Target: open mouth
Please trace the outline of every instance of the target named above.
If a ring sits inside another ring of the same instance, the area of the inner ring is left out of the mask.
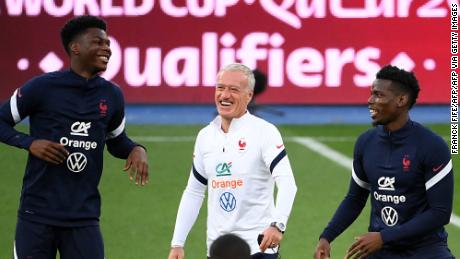
[[[231,102],[223,100],[219,101],[220,105],[225,107],[229,107],[233,104]]]
[[[110,56],[106,55],[100,55],[99,54],[98,59],[105,63],[108,63]]]
[[[369,110],[371,118],[373,118],[377,116],[378,112],[377,110],[373,108],[369,108]]]

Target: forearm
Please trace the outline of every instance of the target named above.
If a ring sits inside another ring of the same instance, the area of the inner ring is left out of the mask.
[[[107,143],[107,148],[110,154],[111,154],[115,157],[122,159],[126,159],[127,158],[134,147],[138,146],[138,144],[137,144],[127,137],[125,133],[123,133],[118,136],[114,138],[110,139],[107,140],[106,145]]]
[[[278,190],[276,199],[276,203],[274,217],[275,222],[281,222],[285,224],[287,223],[289,216],[291,212],[297,190],[297,188],[294,177],[291,175],[284,175],[275,178],[276,184]]]
[[[402,225],[393,227],[393,228],[384,230],[381,232],[382,238],[385,243],[391,242],[422,235],[428,233],[441,227],[449,222],[450,214],[438,208],[430,209]]]
[[[360,214],[362,210],[365,206],[369,191],[366,190],[360,187],[352,180],[350,186],[349,192],[341,203],[328,225],[320,236],[322,238],[324,238],[330,242],[331,242],[353,223]]]
[[[185,243],[187,237],[199,214],[199,211],[202,205],[205,196],[203,191],[194,189],[187,186],[182,196],[179,207],[177,215],[175,227],[173,237],[171,244],[172,248],[176,246],[183,247]]]

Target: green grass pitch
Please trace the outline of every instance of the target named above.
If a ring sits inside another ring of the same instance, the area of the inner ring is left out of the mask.
[[[100,189],[102,196],[102,211],[101,222],[107,259],[158,259],[167,258],[178,205],[189,174],[194,138],[202,126],[128,126],[128,134],[148,148],[150,167],[150,183],[147,187],[141,188],[134,185],[123,171],[124,161],[116,159],[106,154]],[[370,126],[330,125],[322,126],[279,126],[283,135],[298,187],[298,192],[282,246],[281,252],[284,259],[311,258],[320,233],[329,220],[346,193],[350,177],[350,171],[328,159],[291,140],[291,136],[307,136],[312,137],[331,148],[351,158],[354,142],[357,136]],[[1,172],[0,191],[0,259],[12,258],[13,242],[17,210],[27,152],[0,143]],[[205,239],[206,203],[204,203],[198,219],[189,235],[185,249],[187,259],[205,259]],[[369,210],[368,206],[354,224],[332,244],[332,258],[342,258],[355,236],[367,232]],[[454,155],[455,184],[454,213],[460,216],[460,158]],[[460,257],[460,228],[449,223],[447,227],[449,234],[449,245],[455,256]],[[430,125],[434,131],[448,139],[450,135],[449,125]],[[186,136],[190,138],[169,139],[175,136]],[[145,136],[163,137],[152,140]],[[24,131],[26,127],[18,127]]]

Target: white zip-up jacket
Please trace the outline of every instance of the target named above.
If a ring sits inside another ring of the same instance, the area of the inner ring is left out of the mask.
[[[227,134],[221,130],[221,117],[217,116],[211,123],[200,131],[197,137],[194,150],[193,164],[187,186],[182,197],[179,208],[172,242],[172,246],[184,246],[187,236],[197,217],[207,189],[208,193],[207,244],[209,256],[209,248],[213,241],[223,234],[232,233],[241,237],[250,245],[252,254],[261,252],[256,238],[274,221],[286,224],[292,208],[297,188],[281,135],[275,126],[247,112],[243,117],[232,120]],[[275,181],[278,189],[276,206],[274,199],[274,189]],[[277,250],[269,249],[265,253],[273,253]]]

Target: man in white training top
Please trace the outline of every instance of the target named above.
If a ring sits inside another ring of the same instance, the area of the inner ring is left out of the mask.
[[[252,71],[244,65],[235,63],[224,67],[217,75],[217,84],[215,94],[215,102],[219,115],[207,126],[200,131],[197,137],[194,150],[193,164],[187,186],[184,192],[179,206],[169,259],[184,259],[184,245],[188,234],[197,218],[207,188],[208,194],[207,239],[208,257],[210,244],[220,236],[229,233],[235,234],[245,240],[250,245],[252,258],[273,259],[278,258],[278,248],[283,236],[292,207],[297,189],[292,171],[280,133],[274,125],[252,115],[246,109],[253,95],[255,80]],[[274,197],[274,188],[275,182],[278,189],[275,206]],[[258,235],[263,233],[263,238],[259,246]]]

